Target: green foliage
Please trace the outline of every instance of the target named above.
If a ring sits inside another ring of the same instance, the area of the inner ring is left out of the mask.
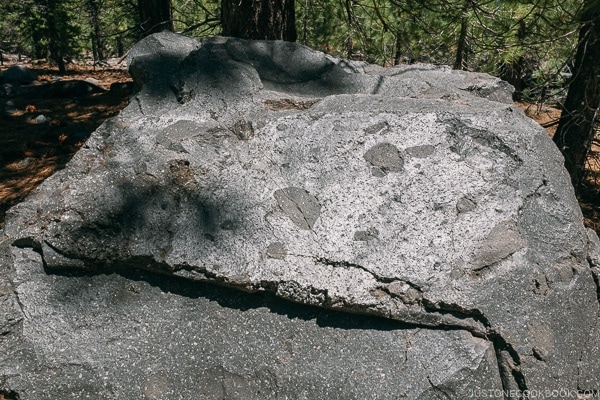
[[[539,0],[535,2],[524,0],[501,1],[494,7],[486,6],[475,10],[477,19],[472,28],[471,42],[475,49],[472,59],[474,69],[498,75],[517,86],[521,83],[514,80],[526,75],[530,76],[533,87],[523,88],[524,97],[533,96],[533,100],[539,99],[542,87],[564,88],[560,72],[573,57],[573,52],[576,46],[578,24],[576,16],[580,6],[579,2],[570,0]],[[549,96],[551,92],[545,91],[544,95]],[[561,95],[557,92],[552,95]]]
[[[418,62],[450,65],[459,68],[491,73],[508,80],[520,89],[523,95],[539,99],[542,95],[541,87],[550,87],[543,96],[559,96],[565,85],[562,76],[567,62],[572,59],[577,40],[578,16],[581,0],[333,0],[297,0],[299,37],[303,43],[318,49],[326,50],[338,56],[363,59],[384,65]],[[529,87],[523,87],[523,77],[528,78]]]
[[[568,62],[573,59],[576,46],[581,0],[296,0],[296,17],[299,42],[340,57],[366,60],[383,65],[418,62],[450,65],[458,68],[487,72],[502,77],[518,87],[524,97],[535,99],[560,97],[564,88]],[[62,45],[60,52],[66,56],[78,56],[91,53],[94,33],[89,12],[89,2],[97,3],[100,36],[97,40],[107,56],[117,55],[120,45],[126,49],[139,38],[138,0],[13,0],[0,4],[0,12],[7,17],[0,21],[0,48],[11,51],[19,51],[35,57],[46,57],[53,36]],[[220,34],[220,0],[172,0],[175,30],[193,37]],[[59,28],[53,33],[48,24],[53,22]]]
[[[0,21],[0,37],[4,38],[0,44],[0,48],[6,51],[22,53],[32,58],[46,58],[51,52],[67,59],[79,57],[89,54],[92,48],[92,28],[89,17],[89,0],[18,0],[0,4],[0,13],[7,17]],[[95,0],[98,5],[101,33],[101,43],[109,55],[116,55],[119,41],[122,47],[128,48],[138,39],[137,22],[137,5],[134,1],[111,0]]]
[[[173,0],[172,6],[175,31],[192,36],[202,36],[218,34],[220,31],[220,0]]]
[[[107,57],[120,56],[123,50],[130,48],[140,37],[140,33],[139,16],[136,1],[110,0],[94,0],[99,2],[99,15],[101,31],[101,40]],[[81,23],[84,27],[82,38],[85,44],[85,50],[88,54],[92,49],[92,44],[91,39],[93,32],[87,18],[83,16]]]

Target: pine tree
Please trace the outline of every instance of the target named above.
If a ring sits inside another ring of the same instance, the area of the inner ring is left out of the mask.
[[[143,36],[151,35],[150,34],[167,30],[172,31],[174,30],[173,23],[173,17],[172,13],[171,0],[138,0],[138,7],[140,19],[140,24]]]
[[[598,111],[600,107],[600,57],[600,0],[586,0],[580,19],[581,23],[579,34],[579,40],[572,79],[557,131],[554,137],[554,141],[565,157],[565,166],[570,174],[573,185],[577,191],[581,190],[585,174],[585,164],[594,137],[598,129]]]
[[[283,40],[292,42],[296,41],[297,35],[295,25],[295,6],[293,0],[276,0],[272,1],[264,0],[222,0],[221,5],[221,19],[223,35],[249,39]]]

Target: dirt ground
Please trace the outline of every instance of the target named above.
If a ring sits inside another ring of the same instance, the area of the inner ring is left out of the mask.
[[[131,89],[123,85],[113,90],[109,90],[114,83],[125,84],[132,81],[123,66],[97,67],[71,64],[67,75],[59,78],[63,80],[89,80],[107,91],[79,97],[50,95],[45,91],[32,86],[49,86],[58,80],[56,69],[44,64],[29,65],[38,75],[38,82],[23,88],[24,93],[9,97],[0,95],[0,180],[0,228],[3,223],[6,210],[23,199],[44,180],[66,164],[89,136],[103,121],[115,115],[128,104]],[[586,225],[600,232],[600,146],[595,144],[589,167],[596,172],[590,174],[589,190],[579,199]],[[554,134],[561,111],[550,107],[524,103],[517,103],[529,116],[545,127],[550,135]],[[0,71],[6,70],[9,65],[0,66]],[[7,101],[13,101],[10,108],[5,105]],[[37,123],[40,119],[45,122]]]
[[[12,96],[0,96],[0,174],[0,227],[3,222],[6,210],[23,199],[44,180],[65,165],[95,129],[105,120],[115,115],[128,104],[129,92],[123,85],[116,90],[108,90],[114,82],[132,82],[125,69],[121,67],[104,68],[70,65],[68,74],[62,77],[61,81],[76,80],[88,80],[107,91],[75,97],[53,93],[43,90],[57,80],[57,71],[46,65],[29,66],[38,74],[38,82],[22,88],[23,93]],[[8,100],[14,104],[5,105]]]

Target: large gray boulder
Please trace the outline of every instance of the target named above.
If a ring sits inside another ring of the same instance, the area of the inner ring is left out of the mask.
[[[296,44],[215,37],[201,43],[168,32],[146,38],[131,52],[130,67],[139,90],[122,114],[100,126],[66,168],[45,181],[31,197],[8,212],[2,239],[1,351],[13,362],[0,368],[0,389],[16,391],[27,399],[77,398],[354,399],[420,399],[515,396],[563,390],[573,397],[600,388],[598,289],[600,243],[595,233],[586,229],[560,154],[542,129],[510,103],[510,86],[490,76],[425,65],[388,68],[335,59]]]

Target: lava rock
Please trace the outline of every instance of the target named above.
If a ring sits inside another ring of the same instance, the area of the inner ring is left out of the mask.
[[[491,393],[555,390],[597,390],[600,385],[598,330],[598,237],[585,226],[561,156],[545,132],[512,104],[510,85],[487,75],[422,64],[387,68],[335,59],[297,44],[216,37],[198,41],[166,32],[145,38],[130,53],[130,67],[138,90],[125,110],[96,130],[66,168],[45,181],[28,199],[8,211],[1,242],[2,284],[7,288],[0,309],[0,326],[5,333],[0,352],[13,362],[0,368],[1,383],[25,398],[190,398],[198,393],[215,398],[300,398],[459,399]]]
[[[33,123],[40,125],[48,123],[51,119],[42,114],[41,114],[32,119]]]

